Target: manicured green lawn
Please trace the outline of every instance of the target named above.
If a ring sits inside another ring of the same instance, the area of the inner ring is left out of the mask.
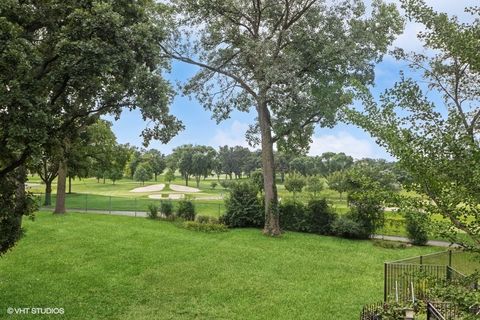
[[[72,319],[333,319],[356,319],[363,304],[381,300],[383,285],[383,262],[423,254],[437,250],[432,248],[386,249],[374,246],[368,241],[352,241],[338,238],[296,233],[286,233],[280,238],[268,238],[255,229],[238,229],[218,234],[209,234],[182,229],[172,223],[139,218],[78,213],[56,216],[46,212],[37,214],[37,221],[25,221],[26,235],[13,250],[0,259],[0,318],[19,319],[5,314],[7,307],[56,307],[65,309],[65,318]],[[22,318],[42,319],[39,315]]]

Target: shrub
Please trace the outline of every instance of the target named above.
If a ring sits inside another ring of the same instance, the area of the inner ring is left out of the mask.
[[[234,182],[227,180],[223,180],[221,181],[220,182],[220,186],[222,186],[222,188],[226,189],[230,189],[231,187],[234,183]]]
[[[423,213],[417,211],[411,210],[405,211],[405,217],[406,229],[408,237],[412,242],[413,244],[418,245],[425,245],[428,241],[428,232],[429,220],[427,215]]]
[[[218,182],[212,181],[210,184],[210,186],[212,190],[216,188],[218,184],[216,183]]]
[[[364,233],[362,238],[366,238],[375,233],[376,230],[384,225],[384,212],[381,199],[375,193],[365,192],[356,192],[351,194],[350,194],[348,199],[350,206],[349,218],[357,222],[360,226]]]
[[[226,213],[219,219],[224,222],[227,226],[234,227],[262,227],[264,224],[264,213],[262,204],[260,200],[257,196],[258,192],[257,188],[250,183],[246,182],[236,183],[231,185],[229,195],[225,201]]]
[[[160,205],[160,210],[161,214],[167,218],[169,218],[172,216],[173,212],[173,204],[169,201],[162,201]]]
[[[191,201],[185,200],[181,200],[183,201],[179,201],[177,211],[178,218],[179,217],[186,220],[193,221],[195,218],[195,209],[194,205]]]
[[[223,232],[228,231],[228,227],[223,224],[217,223],[203,223],[196,221],[187,221],[183,223],[183,227],[189,230],[207,232]]]
[[[310,232],[326,235],[332,234],[332,223],[336,220],[337,216],[328,204],[325,198],[320,200],[310,200],[307,205],[308,216],[310,217]]]
[[[200,215],[196,217],[196,222],[201,223],[219,223],[219,221],[216,217],[206,216]]]
[[[252,171],[250,178],[251,183],[255,186],[259,192],[263,192],[264,186],[264,181],[263,172],[258,170],[257,170],[253,172]]]
[[[302,203],[288,201],[279,205],[280,223],[282,229],[293,231],[306,232],[310,232],[310,220],[311,220],[305,207]]]
[[[347,215],[343,215],[345,216],[340,216],[333,222],[331,227],[333,234],[341,237],[353,239],[361,239],[365,238],[365,231],[362,227],[362,225]]]
[[[148,218],[152,219],[156,219],[158,216],[158,206],[154,204],[149,204],[148,206],[148,210],[147,212]]]

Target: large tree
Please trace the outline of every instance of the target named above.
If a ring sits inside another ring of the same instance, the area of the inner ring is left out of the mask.
[[[35,154],[40,154],[43,147],[51,138],[63,138],[68,133],[83,127],[90,117],[110,113],[118,117],[123,108],[139,108],[144,119],[152,121],[150,126],[142,132],[146,143],[153,138],[166,142],[181,129],[181,124],[167,112],[172,92],[167,82],[162,79],[159,70],[167,66],[167,61],[160,57],[159,44],[164,39],[166,26],[161,16],[165,6],[152,0],[129,2],[119,0],[51,1],[28,0],[24,1],[6,0],[0,3],[0,183],[7,185],[18,176],[16,169],[20,167]],[[0,220],[2,231],[17,232],[21,228],[5,225],[13,222],[21,222],[21,218],[5,218],[9,214],[18,214],[23,205],[16,205],[10,209],[2,210]],[[59,173],[59,186],[64,188],[66,176],[65,160],[61,162]],[[2,193],[2,196],[15,197],[12,193]],[[14,202],[4,201],[4,205]],[[19,179],[19,185],[25,179]]]
[[[179,25],[179,31],[169,44],[163,45],[166,55],[180,61],[198,66],[200,70],[184,88],[185,94],[195,94],[206,109],[211,110],[218,121],[228,118],[232,110],[249,111],[252,107],[258,116],[248,135],[253,141],[261,143],[265,193],[265,234],[276,235],[280,233],[273,147],[275,142],[281,148],[307,148],[315,125],[328,126],[334,124],[336,111],[339,107],[350,104],[352,99],[351,89],[358,85],[368,84],[373,81],[374,63],[379,60],[395,36],[402,28],[402,22],[394,5],[385,5],[380,0],[373,1],[373,11],[367,14],[364,4],[360,1],[347,1],[330,5],[321,0],[286,0],[282,1],[264,0],[171,0],[172,6],[177,14],[173,23]]]
[[[403,0],[402,3],[408,14],[417,21],[424,23],[428,30],[421,35],[427,48],[436,50],[433,55],[407,53],[399,49],[395,51],[396,57],[407,61],[414,75],[420,74],[422,81],[402,76],[395,86],[384,93],[378,101],[368,94],[364,95],[364,110],[349,111],[350,120],[367,130],[397,159],[400,166],[407,171],[411,180],[410,188],[428,197],[431,201],[418,203],[428,213],[442,215],[451,221],[453,231],[461,230],[470,236],[477,248],[480,248],[480,107],[480,71],[476,64],[480,59],[480,51],[472,51],[468,48],[478,48],[478,32],[476,38],[464,37],[474,29],[478,31],[479,19],[472,25],[461,24],[454,18],[450,18],[446,15],[436,13],[421,0]],[[437,101],[430,100],[424,89],[440,93]],[[445,38],[445,30],[448,30],[451,41]],[[470,10],[477,14],[480,8]],[[420,83],[426,83],[427,89]]]

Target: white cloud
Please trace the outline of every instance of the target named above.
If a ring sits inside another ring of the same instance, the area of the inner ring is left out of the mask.
[[[356,159],[367,158],[386,158],[391,159],[386,152],[369,139],[364,139],[358,138],[344,131],[338,133],[315,136],[312,139],[309,154],[313,156],[320,155],[325,152],[337,152],[335,153],[343,152],[346,154],[351,156]]]
[[[249,127],[248,124],[241,122],[235,119],[229,128],[223,128],[217,129],[215,134],[210,141],[209,144],[215,147],[224,146],[224,145],[249,147],[246,141],[245,134]]]

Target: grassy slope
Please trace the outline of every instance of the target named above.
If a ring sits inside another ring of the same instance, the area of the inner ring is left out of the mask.
[[[296,233],[287,233],[278,239],[264,237],[258,229],[234,230],[220,234],[205,234],[178,228],[172,223],[127,217],[81,214],[69,214],[62,217],[40,212],[35,222],[26,221],[27,234],[15,249],[0,259],[0,319],[5,315],[6,307],[64,307],[67,319],[314,319],[356,319],[363,304],[381,300],[383,284],[383,262],[417,255],[437,250],[432,248],[388,249],[376,247],[367,241],[351,241],[343,239]]]

